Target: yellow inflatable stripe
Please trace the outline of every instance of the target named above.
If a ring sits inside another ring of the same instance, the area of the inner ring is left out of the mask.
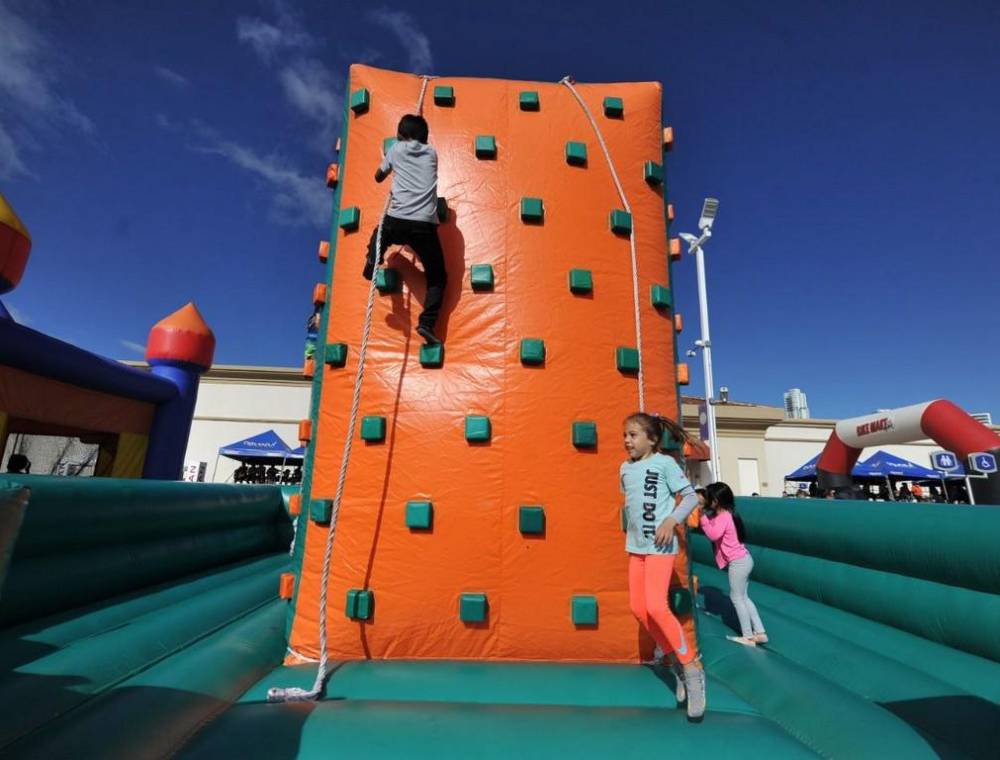
[[[29,232],[2,194],[0,192],[0,223],[9,227],[20,233],[30,241],[31,237]]]

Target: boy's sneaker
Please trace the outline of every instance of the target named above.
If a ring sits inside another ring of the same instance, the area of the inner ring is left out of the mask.
[[[757,645],[765,644],[769,643],[769,638],[765,632],[762,632],[754,634],[753,639]]]
[[[440,344],[442,342],[434,333],[430,328],[420,325],[419,324],[415,331],[424,339],[425,343],[429,345]]]
[[[690,721],[697,722],[702,721],[706,708],[706,698],[705,675],[703,668],[698,666],[694,661],[683,666],[684,680],[687,692],[687,716]]]
[[[746,646],[751,647],[756,647],[757,642],[754,638],[739,636],[726,636],[727,640]]]

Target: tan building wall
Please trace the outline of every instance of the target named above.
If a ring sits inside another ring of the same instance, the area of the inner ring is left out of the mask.
[[[206,462],[206,480],[220,482],[230,480],[238,462],[216,456],[220,447],[272,428],[292,448],[298,447],[297,428],[299,420],[308,417],[311,388],[311,382],[302,378],[300,368],[258,367],[220,365],[203,376],[185,460],[186,464]],[[786,487],[784,477],[821,451],[835,423],[832,419],[784,420],[782,407],[736,402],[716,405],[722,479],[731,485],[738,495],[781,495]],[[891,453],[929,467],[929,453],[939,447],[931,441],[881,447]],[[699,438],[698,397],[684,396],[682,406],[683,424],[693,438]],[[697,483],[704,485],[710,481],[707,465],[692,463],[689,469]]]
[[[311,382],[303,378],[299,368],[253,367],[223,365],[215,367],[202,377],[191,433],[185,457],[185,464],[206,462],[206,482],[231,482],[233,472],[240,464],[234,460],[217,457],[218,448],[272,428],[292,448],[298,447],[298,422],[309,415]]]

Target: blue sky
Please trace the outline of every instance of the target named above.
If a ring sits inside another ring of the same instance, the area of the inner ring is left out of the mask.
[[[3,300],[27,324],[110,356],[135,358],[152,322],[191,299],[198,304],[218,336],[217,362],[292,366],[300,361],[307,297],[318,274],[312,252],[328,227],[329,197],[321,178],[337,133],[347,66],[353,61],[421,72],[555,81],[568,72],[581,81],[660,80],[665,84],[665,122],[674,125],[677,140],[667,168],[680,229],[693,226],[705,194],[722,199],[708,264],[716,382],[730,386],[733,398],[778,404],[786,387],[806,390],[814,416],[841,417],[945,395],[971,411],[1000,411],[997,299],[1000,203],[1000,6],[991,3],[797,2],[477,3],[382,5],[368,3],[172,2],[128,3],[0,0],[0,187],[32,231],[35,245],[24,282]],[[698,336],[693,260],[675,267],[675,291],[687,324],[682,351]],[[701,390],[700,362],[694,359],[691,391]]]

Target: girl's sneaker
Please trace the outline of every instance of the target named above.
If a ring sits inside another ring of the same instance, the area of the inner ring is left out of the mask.
[[[726,636],[727,640],[744,645],[750,647],[755,647],[757,643],[755,639],[747,637],[739,636]]]
[[[678,663],[671,664],[671,669],[675,677],[675,698],[679,706],[685,702],[687,698],[687,691],[684,679],[684,668]]]
[[[703,719],[706,707],[706,698],[705,675],[703,668],[692,662],[683,666],[684,678],[687,694],[687,716],[690,721],[698,722]]]
[[[756,644],[765,644],[769,643],[769,638],[765,632],[759,632],[752,637]]]

